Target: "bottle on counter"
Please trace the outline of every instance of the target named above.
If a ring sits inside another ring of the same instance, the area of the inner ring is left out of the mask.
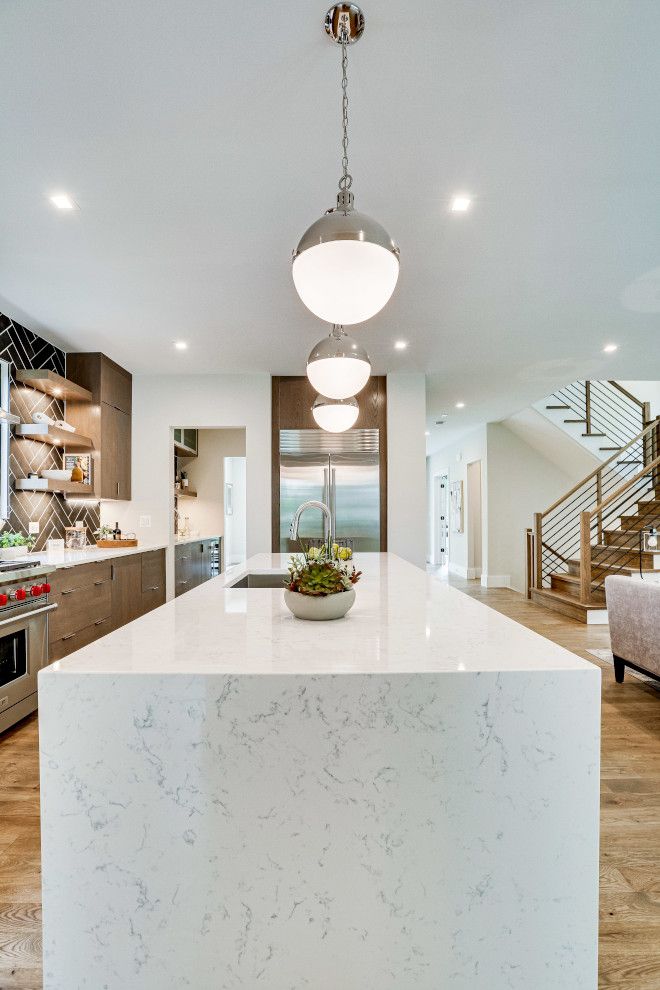
[[[119,526],[118,522],[116,522],[115,527],[113,531],[113,539],[116,540],[121,540],[121,536],[122,536]]]

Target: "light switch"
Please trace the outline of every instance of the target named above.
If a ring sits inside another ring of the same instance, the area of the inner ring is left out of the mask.
[[[139,528],[151,528],[151,515],[141,515],[139,518]]]

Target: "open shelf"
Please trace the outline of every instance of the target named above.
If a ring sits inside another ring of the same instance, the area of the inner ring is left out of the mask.
[[[15,431],[15,436],[44,442],[53,446],[81,449],[90,449],[94,446],[91,438],[59,428],[55,426],[43,423],[18,424]]]
[[[37,390],[57,398],[86,402],[92,402],[92,395],[90,391],[48,369],[18,369],[15,373],[16,381],[31,387]]]
[[[17,479],[14,484],[15,490],[20,491],[49,492],[58,492],[66,494],[83,496],[88,495],[94,495],[94,491],[92,486],[83,484],[79,482],[38,478],[36,479]]]
[[[185,489],[175,490],[175,498],[197,498],[197,492],[188,488],[189,489]]]

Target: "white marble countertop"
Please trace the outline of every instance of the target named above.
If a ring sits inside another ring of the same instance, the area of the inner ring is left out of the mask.
[[[40,678],[70,673],[199,674],[340,674],[433,672],[568,671],[600,670],[594,666],[392,554],[356,554],[355,564],[364,574],[356,589],[356,604],[346,618],[328,623],[298,621],[287,611],[280,589],[233,589],[226,586],[248,571],[286,570],[287,555],[262,554],[202,585],[46,668]]]
[[[21,562],[32,562],[37,561],[41,564],[58,568],[66,568],[83,564],[98,562],[123,556],[143,553],[159,549],[166,549],[168,545],[166,542],[150,544],[140,542],[136,547],[109,549],[100,549],[92,544],[83,550],[66,550],[46,552],[36,552],[16,561],[16,565],[20,568]]]

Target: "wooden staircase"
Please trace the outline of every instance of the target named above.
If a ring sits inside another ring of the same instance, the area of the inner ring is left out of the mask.
[[[610,458],[542,513],[535,514],[534,530],[528,530],[527,540],[528,562],[528,597],[540,604],[584,622],[606,621],[605,579],[610,573],[629,576],[642,572],[660,572],[660,551],[654,552],[643,548],[643,535],[651,529],[660,530],[660,418],[643,424],[649,408],[640,402],[643,428],[627,442],[617,447]],[[594,426],[590,418],[586,424],[589,429]]]

